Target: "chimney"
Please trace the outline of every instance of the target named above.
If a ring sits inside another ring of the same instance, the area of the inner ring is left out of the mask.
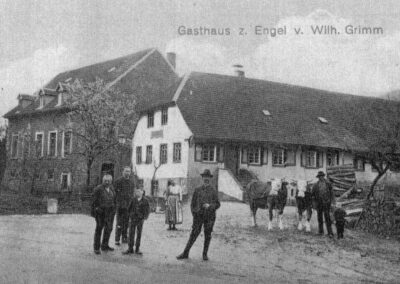
[[[235,64],[234,66],[233,64],[235,74],[237,75],[235,76],[241,77],[245,77],[245,73],[243,69],[243,66],[239,64]]]
[[[169,52],[166,54],[168,62],[173,66],[174,70],[176,69],[176,54],[173,52]]]

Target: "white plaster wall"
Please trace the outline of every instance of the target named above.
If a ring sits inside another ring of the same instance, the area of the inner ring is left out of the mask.
[[[188,160],[189,148],[188,139],[192,134],[189,128],[185,122],[177,106],[168,107],[168,121],[167,125],[161,125],[161,110],[155,112],[154,117],[154,127],[147,128],[147,115],[142,116],[139,120],[137,127],[135,131],[132,143],[132,164],[139,178],[146,180],[152,178],[154,171],[154,164],[145,164],[146,156],[146,145],[152,145],[153,149],[153,159],[159,166],[160,150],[160,144],[167,144],[168,158],[166,164],[161,165],[156,174],[156,179],[179,178],[186,178],[188,171]],[[173,163],[173,143],[181,143],[181,163]],[[136,165],[136,146],[142,146],[142,164]],[[151,132],[163,130],[163,138],[151,138]]]
[[[241,189],[241,187],[233,177],[228,171],[228,170],[223,169],[219,169],[218,174],[218,190],[230,196],[242,201],[243,199],[243,192]]]

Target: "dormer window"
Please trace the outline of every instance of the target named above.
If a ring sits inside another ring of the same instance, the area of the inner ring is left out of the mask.
[[[328,123],[327,119],[323,117],[318,117],[318,119],[321,123],[326,124]]]
[[[271,113],[267,110],[263,109],[265,110],[262,111],[265,116],[271,116]]]

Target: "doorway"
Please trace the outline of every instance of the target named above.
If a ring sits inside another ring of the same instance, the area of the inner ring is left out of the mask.
[[[104,175],[108,174],[112,176],[112,177],[114,181],[114,164],[112,163],[103,163],[101,167],[100,183],[101,183]]]
[[[226,144],[225,149],[225,158],[224,156],[225,164],[225,168],[231,170],[232,174],[237,177],[239,170],[240,146],[233,144]]]

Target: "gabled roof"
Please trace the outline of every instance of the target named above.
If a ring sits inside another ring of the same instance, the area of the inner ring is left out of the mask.
[[[59,74],[46,84],[45,88],[52,89],[56,89],[59,83],[71,83],[77,79],[82,80],[86,82],[94,82],[97,77],[102,79],[107,83],[111,82],[128,70],[130,67],[136,63],[146,55],[155,50],[153,49],[147,49],[129,55],[106,61],[83,67],[77,69],[64,72]]]
[[[362,131],[370,131],[365,129],[357,129],[351,125],[356,124],[354,110],[365,111],[368,116],[385,118],[385,110],[388,106],[388,102],[380,99],[336,93],[304,87],[247,78],[194,72],[190,74],[180,92],[176,97],[176,103],[195,138],[204,139],[220,139],[224,140],[304,145],[362,151],[366,150],[367,142],[362,137],[367,136]],[[321,123],[320,117],[324,118],[328,123]],[[264,110],[268,110],[270,115],[266,116]]]
[[[131,92],[135,92],[140,87],[142,92],[138,92],[138,105],[142,108],[150,106],[153,101],[160,99],[163,103],[170,98],[165,96],[165,92],[160,92],[161,89],[165,89],[166,86],[173,84],[178,77],[168,61],[155,49],[148,49],[125,56],[58,74],[43,88],[39,92],[39,94],[54,95],[54,99],[39,110],[39,99],[35,100],[32,104],[24,108],[19,105],[4,115],[5,118],[9,118],[15,115],[22,115],[63,109],[63,106],[57,106],[56,94],[63,91],[63,86],[78,79],[87,82],[92,82],[99,78],[103,80],[109,86],[117,84],[122,91]],[[160,94],[160,98],[156,97]]]

